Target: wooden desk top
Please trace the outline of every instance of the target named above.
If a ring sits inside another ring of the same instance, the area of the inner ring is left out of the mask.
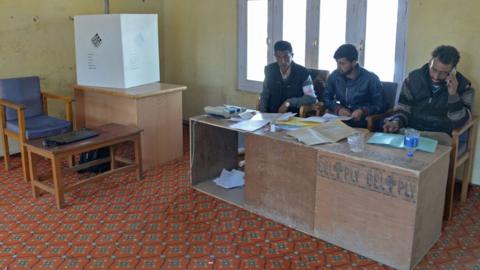
[[[135,127],[118,124],[114,123],[110,123],[94,129],[92,129],[98,132],[98,136],[93,137],[73,143],[51,147],[47,147],[43,145],[43,138],[31,140],[26,143],[26,147],[31,149],[37,152],[42,152],[56,155],[57,154],[75,151],[78,149],[85,148],[89,147],[93,145],[98,145],[110,142],[119,139],[138,134],[144,130]]]
[[[418,151],[415,154],[413,159],[407,158],[405,150],[370,144],[366,143],[364,151],[360,153],[355,153],[349,150],[349,146],[345,139],[336,143],[322,144],[321,145],[309,146],[297,141],[282,131],[272,133],[267,128],[263,128],[252,133],[257,135],[269,137],[276,140],[280,140],[310,148],[332,153],[353,160],[364,161],[368,161],[390,167],[409,171],[412,173],[417,174],[427,169],[433,163],[444,155],[449,154],[451,147],[438,144],[435,153],[429,153]],[[200,116],[192,117],[191,120],[200,122],[219,127],[234,130],[229,126],[236,122],[225,119],[204,115]],[[373,134],[371,133],[366,135],[366,141]]]
[[[150,96],[166,94],[178,91],[183,91],[187,89],[187,87],[183,85],[179,85],[157,82],[156,83],[152,83],[129,88],[112,88],[91,86],[79,85],[76,84],[72,85],[72,89],[88,92],[96,92],[111,95],[137,99],[146,97]]]

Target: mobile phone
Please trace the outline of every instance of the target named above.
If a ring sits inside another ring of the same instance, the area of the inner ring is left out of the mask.
[[[448,76],[446,80],[447,85],[451,83],[452,78],[456,78],[456,67],[453,67]]]
[[[456,68],[457,67],[453,67],[450,73],[450,76],[453,76],[451,77],[456,76],[456,71],[457,73]]]

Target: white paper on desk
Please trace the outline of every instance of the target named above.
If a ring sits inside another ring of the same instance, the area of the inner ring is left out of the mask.
[[[344,123],[340,121],[331,121],[309,128],[303,128],[293,131],[287,132],[288,135],[293,137],[307,145],[313,145],[326,143],[337,142],[343,139],[356,132],[356,130],[350,127]]]
[[[238,114],[239,117],[244,120],[248,120],[252,118],[256,113],[256,112],[252,110],[248,110],[244,112]]]
[[[287,132],[287,134],[295,138],[299,141],[309,146],[314,145],[328,143],[334,142],[333,141],[312,129],[310,128],[301,128],[294,131]]]
[[[288,121],[290,118],[295,116],[297,114],[295,113],[288,112],[286,113],[281,114],[277,119],[274,120],[284,121]]]
[[[290,113],[258,113],[251,119],[254,120],[268,120],[271,122],[275,121],[276,120],[287,120],[292,117],[296,115],[296,113],[292,113],[288,112]]]
[[[213,180],[215,184],[222,187],[227,189],[232,188],[239,187],[244,185],[244,172],[237,170],[234,169],[230,171],[223,169],[219,177]]]
[[[345,116],[340,116],[332,114],[327,113],[322,116],[314,116],[306,118],[301,118],[300,121],[311,122],[317,122],[321,123],[333,121],[338,120],[346,121],[351,119],[351,117]]]
[[[261,128],[268,124],[271,121],[267,120],[256,120],[250,119],[252,120],[247,120],[243,121],[230,125],[231,128],[247,131],[251,132]]]
[[[280,113],[258,113],[250,120],[266,120],[271,121],[275,120],[283,114]]]

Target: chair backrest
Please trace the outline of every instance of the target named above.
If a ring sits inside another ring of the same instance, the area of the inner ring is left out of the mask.
[[[397,100],[398,84],[395,82],[382,82],[382,84],[384,92],[384,99],[386,103],[386,108],[384,109],[388,110],[393,109],[396,104]]]
[[[41,93],[40,86],[39,77],[35,76],[29,77],[20,77],[16,78],[0,79],[0,98],[19,104],[25,105],[25,116],[26,118],[42,114],[43,113]],[[17,114],[16,110],[10,108],[6,108],[6,120],[12,120],[17,119]]]
[[[308,69],[313,82],[315,93],[319,102],[323,102],[323,96],[324,90],[326,86],[326,82],[329,75],[329,71],[328,70]]]

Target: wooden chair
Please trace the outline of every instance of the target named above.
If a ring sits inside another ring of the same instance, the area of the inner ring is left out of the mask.
[[[19,141],[21,154],[22,168],[25,181],[28,181],[28,158],[24,144],[28,140],[55,135],[71,131],[73,126],[72,121],[73,117],[72,112],[72,98],[64,96],[60,96],[41,92],[40,87],[39,77],[19,77],[21,78],[0,79],[0,130],[4,154],[5,169],[10,170],[9,164],[10,156],[9,150],[8,137]],[[55,99],[63,101],[65,105],[66,115],[66,120],[59,119],[47,115],[48,111],[47,99]]]
[[[444,216],[444,220],[450,220],[453,213],[454,194],[457,170],[463,165],[463,173],[461,181],[460,201],[463,203],[467,200],[468,189],[471,181],[472,173],[472,166],[474,161],[474,157],[476,142],[476,136],[478,120],[478,116],[473,116],[471,120],[461,128],[455,129],[452,133],[452,144],[451,142],[452,149],[450,155],[449,171],[447,183]]]

